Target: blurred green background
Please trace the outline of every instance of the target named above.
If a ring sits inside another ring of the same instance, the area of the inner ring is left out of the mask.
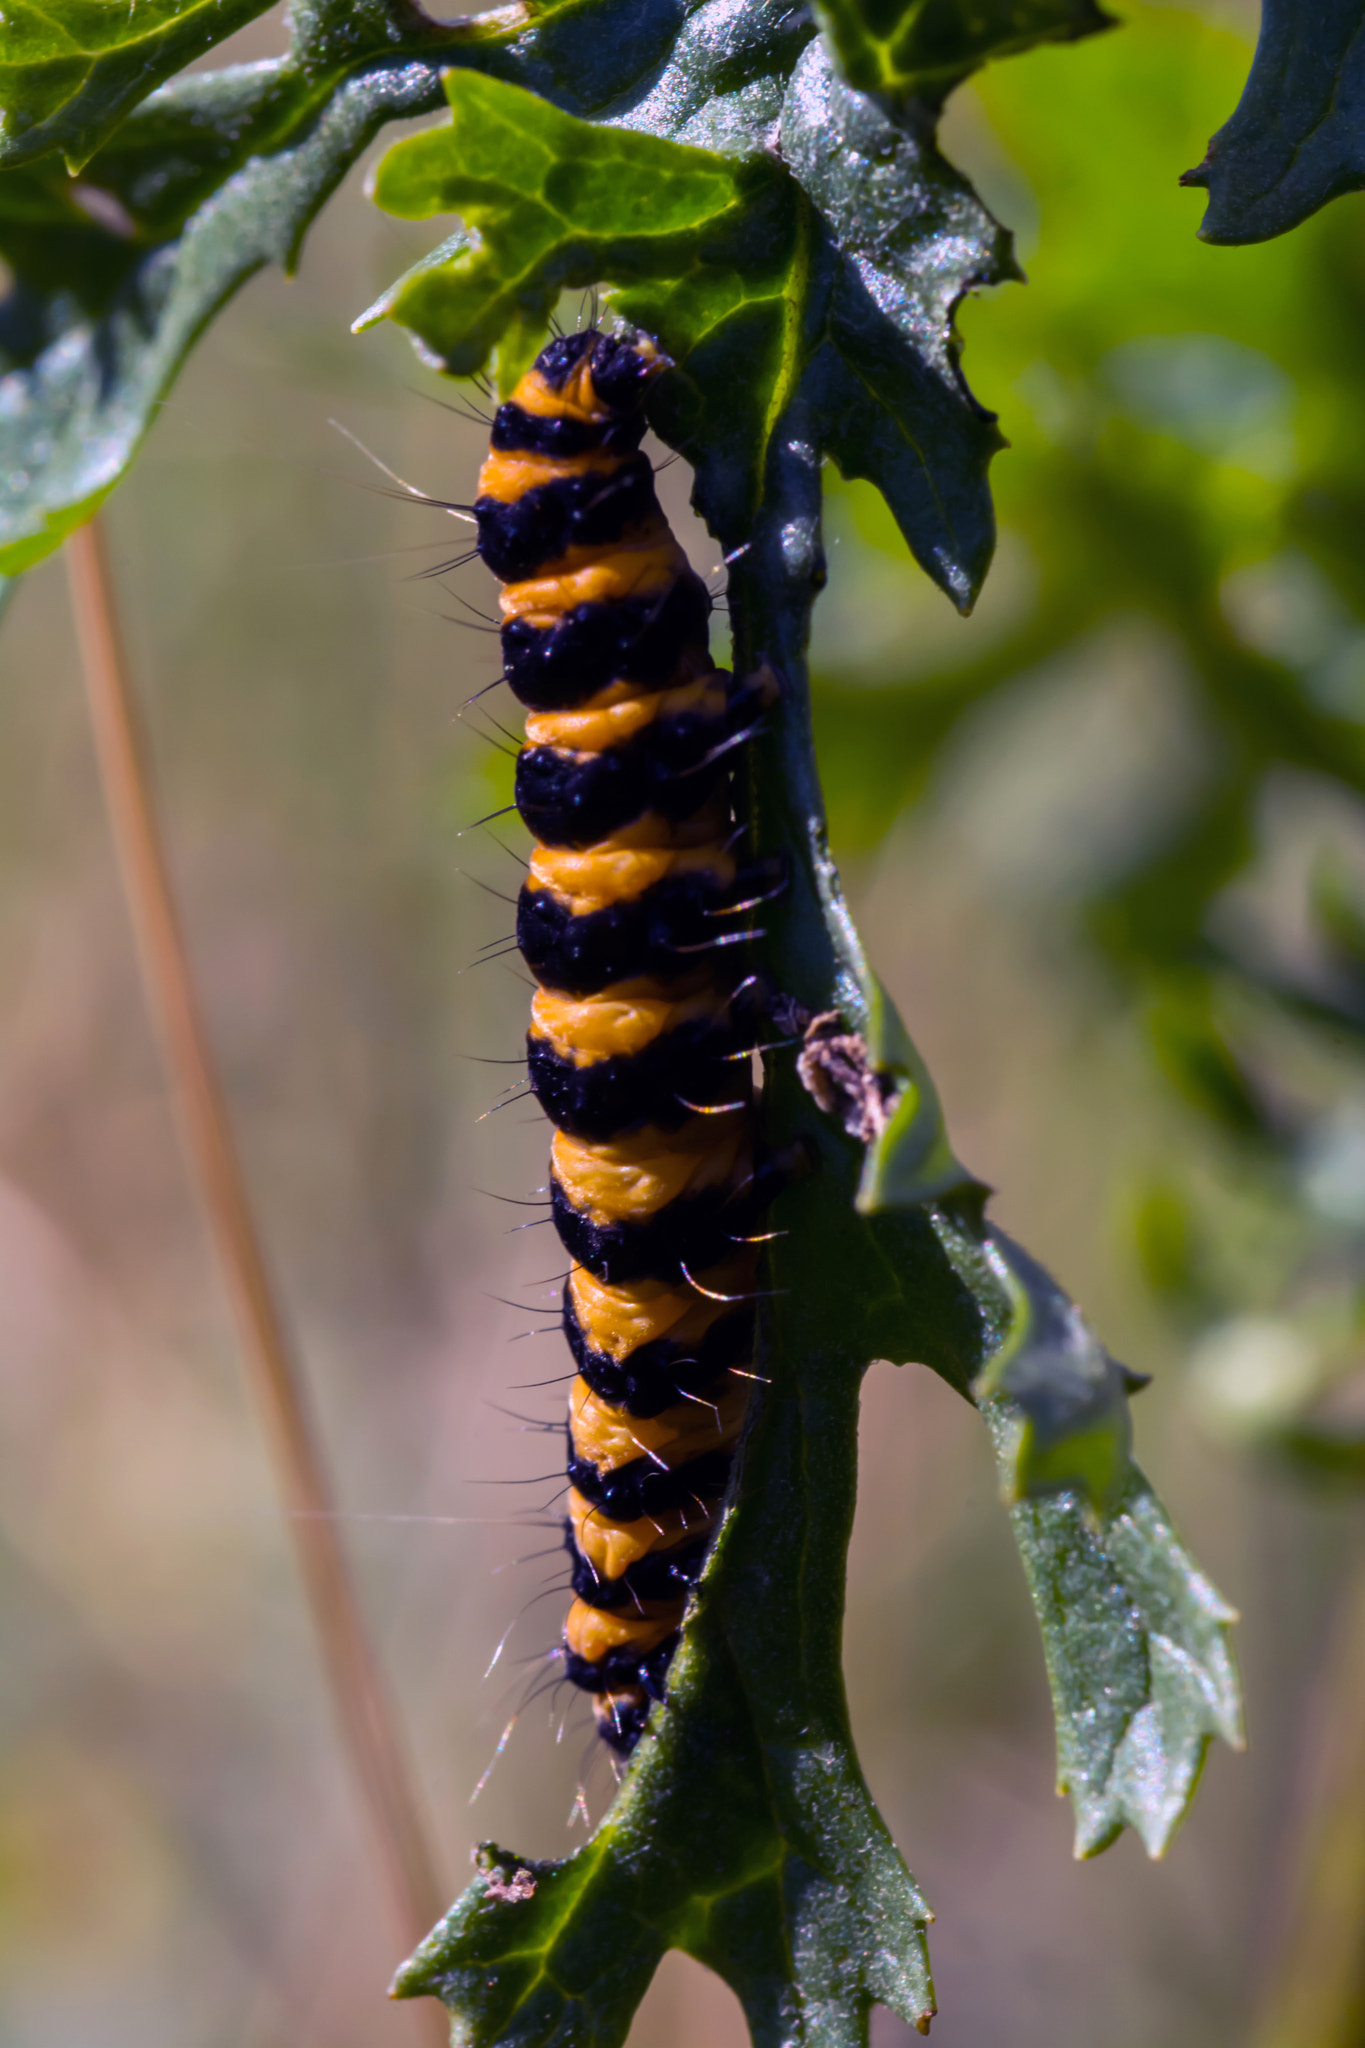
[[[1193,1817],[1163,1867],[1127,1839],[1091,1866],[1072,1863],[1037,1639],[979,1425],[927,1372],[872,1372],[846,1637],[853,1721],[874,1791],[932,1902],[941,2048],[1211,2048],[1246,2041],[1291,1895],[1294,1845],[1334,1702],[1324,1673],[1360,1544],[1354,1463],[1365,1208],[1365,550],[1362,201],[1341,201],[1283,242],[1231,251],[1194,240],[1202,198],[1175,185],[1236,101],[1255,26],[1245,11],[1144,6],[1112,35],[998,65],[951,103],[945,145],[1016,234],[1029,279],[963,308],[967,373],[1013,444],[996,464],[1001,550],[977,615],[962,623],[912,566],[871,490],[830,480],[830,577],[815,641],[819,734],[834,835],[868,944],[941,1084],[956,1151],[999,1191],[994,1213],[1059,1273],[1121,1358],[1156,1377],[1136,1409],[1139,1454],[1206,1568],[1240,1608],[1252,1749],[1214,1756]],[[544,1329],[558,1246],[479,1190],[524,1197],[544,1179],[545,1127],[516,1103],[481,1122],[517,1049],[528,995],[514,960],[470,967],[508,917],[477,885],[515,886],[509,855],[466,824],[507,799],[510,765],[457,710],[496,671],[492,640],[451,623],[490,597],[477,565],[440,584],[413,572],[463,548],[461,530],[394,498],[331,418],[433,495],[464,495],[483,432],[425,401],[439,389],[395,333],[351,340],[347,323],[421,248],[421,238],[370,208],[354,178],[321,220],[295,283],[262,276],[208,333],[108,517],[184,909],[257,1203],[349,1513],[345,1535],[411,1736],[452,1896],[477,1836],[559,1854],[580,1775],[596,1812],[609,1790],[581,1714],[530,1708],[472,1812],[468,1798],[558,1623],[543,1530],[558,1447],[500,1410],[555,1416],[562,1348]],[[0,1599],[0,2038],[15,2048],[410,2048],[416,2030],[382,1995],[396,1952],[374,1857],[346,1780],[215,1270],[175,1143],[96,786],[60,561],[26,579],[0,637]],[[639,2021],[637,2048],[739,2044],[738,2006],[696,1967],[670,1958]],[[663,483],[701,565],[715,564],[675,465]],[[268,54],[270,21],[227,54]],[[910,2038],[879,2013],[875,2048]]]

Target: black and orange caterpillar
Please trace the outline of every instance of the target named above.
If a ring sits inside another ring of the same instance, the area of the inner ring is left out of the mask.
[[[642,442],[644,392],[668,362],[645,337],[616,338],[592,329],[552,340],[496,414],[474,508],[480,556],[500,580],[504,677],[529,713],[516,771],[516,807],[537,841],[517,909],[517,943],[537,983],[528,1038],[530,1086],[553,1124],[551,1213],[572,1262],[562,1316],[577,1369],[570,1396],[567,1537],[574,1597],[564,1629],[563,1672],[591,1696],[598,1729],[615,1751],[629,1753],[662,1691],[687,1601],[717,1521],[750,1391],[758,1219],[769,1177],[754,1161],[751,976],[743,971],[744,916],[781,879],[738,858],[730,769],[774,687],[767,676],[746,685],[713,668],[708,653],[709,596],[665,521]]]

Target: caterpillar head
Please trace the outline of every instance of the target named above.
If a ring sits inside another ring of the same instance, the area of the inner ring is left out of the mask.
[[[590,328],[553,339],[540,354],[534,367],[550,390],[577,398],[580,404],[588,397],[583,385],[590,385],[599,406],[612,413],[627,413],[638,407],[650,382],[672,364],[650,338],[630,330],[610,335],[596,328]]]

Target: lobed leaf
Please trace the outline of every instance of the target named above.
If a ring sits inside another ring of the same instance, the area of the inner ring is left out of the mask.
[[[1201,165],[1183,175],[1182,184],[1207,188],[1210,198],[1199,235],[1208,242],[1238,244],[1265,240],[1290,230],[1338,195],[1365,188],[1365,9],[1360,0],[1328,0],[1307,9],[1291,0],[1263,0],[1260,34],[1250,75],[1232,117],[1213,137]]]
[[[966,182],[938,155],[933,114],[912,102],[894,115],[838,79],[823,43],[804,52],[793,76],[782,123],[782,151],[823,223],[827,281],[822,343],[812,354],[806,383],[824,443],[845,477],[866,477],[879,487],[919,563],[965,612],[974,601],[994,548],[994,521],[985,479],[989,460],[1003,444],[993,416],[975,402],[962,377],[953,318],[960,299],[977,286],[1021,278],[1008,232],[1000,228]]]
[[[913,93],[939,98],[988,59],[1020,52],[1043,42],[1075,39],[1115,25],[1092,0],[983,0],[964,5],[960,0],[817,0],[817,12],[844,75],[852,85],[866,92]]]
[[[398,281],[359,324],[388,315],[408,327],[425,353],[456,372],[481,368],[496,349],[504,389],[525,364],[528,332],[542,324],[560,289],[607,282],[618,311],[660,339],[678,367],[659,394],[655,423],[696,469],[696,502],[718,535],[744,535],[775,452],[773,428],[794,406],[846,474],[869,475],[883,488],[918,560],[963,609],[970,606],[988,563],[994,535],[985,473],[1000,436],[961,378],[951,318],[968,288],[1016,274],[1005,234],[934,148],[932,116],[918,107],[894,117],[838,81],[818,40],[802,49],[781,104],[773,154],[721,155],[646,132],[594,127],[504,82],[450,74],[451,125],[398,143],[380,165],[374,188],[379,204],[406,217],[460,211],[477,239],[459,236]]]
[[[1076,1816],[1076,1854],[1085,1858],[1099,1852],[1131,1825],[1153,1857],[1163,1854],[1193,1795],[1209,1741],[1216,1734],[1236,1749],[1243,1746],[1239,1689],[1227,1635],[1235,1614],[1193,1564],[1142,1474],[1133,1466],[1112,1515],[1097,1520],[1075,1494],[1015,1504],[1010,1514],[1041,1631],[1057,1726],[1059,1789],[1070,1793]],[[983,1408],[1007,1487],[1013,1478],[1015,1421],[1007,1405],[988,1400]]]
[[[644,134],[577,120],[519,88],[473,74],[451,72],[444,83],[453,121],[397,144],[382,161],[374,180],[373,197],[385,210],[411,220],[458,212],[469,230],[415,267],[355,323],[361,329],[389,316],[410,329],[452,374],[471,374],[498,351],[500,384],[509,391],[527,364],[526,336],[538,348],[561,290],[607,278],[686,277],[694,290],[707,291],[699,270],[720,268],[729,283],[747,248],[758,254],[748,210],[771,195],[779,174],[763,159],[733,159]],[[778,230],[777,264],[793,226],[767,210]]]
[[[881,1355],[929,1364],[961,1392],[964,1366],[989,1433],[1042,1640],[1055,1716],[1059,1790],[1069,1794],[1076,1817],[1076,1854],[1097,1855],[1130,1825],[1153,1856],[1161,1856],[1190,1804],[1211,1737],[1243,1747],[1240,1689],[1228,1635],[1236,1615],[1192,1561],[1146,1478],[1131,1460],[1127,1400],[1134,1379],[1109,1359],[1054,1281],[1002,1233],[986,1231],[978,1211],[934,1207],[915,1232],[891,1238],[891,1263],[903,1282],[894,1303],[879,1304]],[[877,1218],[873,1225],[882,1233],[909,1218]]]

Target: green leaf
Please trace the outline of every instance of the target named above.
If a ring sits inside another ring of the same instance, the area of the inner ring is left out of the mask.
[[[969,1190],[977,1185],[955,1158],[948,1141],[937,1090],[896,1009],[879,981],[873,981],[867,1011],[867,1041],[870,1069],[880,1080],[891,1110],[884,1129],[865,1148],[856,1206],[862,1215],[904,1208]]]
[[[929,1364],[961,1392],[964,1366],[988,1428],[1043,1643],[1056,1720],[1059,1787],[1073,1799],[1079,1856],[1095,1855],[1131,1825],[1153,1856],[1162,1854],[1193,1795],[1210,1737],[1242,1747],[1240,1693],[1227,1633],[1236,1616],[1189,1558],[1146,1479],[1127,1455],[1126,1395],[1132,1378],[1107,1359],[1055,1282],[1003,1234],[985,1229],[977,1210],[932,1208],[871,1219],[883,1263],[875,1266],[847,1244],[837,1248],[849,1295],[869,1303],[859,1336],[877,1335],[880,1356]],[[1084,1454],[1098,1442],[1098,1461]]]
[[[819,1166],[779,1204],[774,1280],[806,1305],[827,1308],[848,1355],[924,1362],[966,1395],[977,1388],[991,1429],[1052,1676],[1063,1781],[1072,1794],[1084,1853],[1093,1853],[1131,1823],[1154,1851],[1164,1844],[1192,1795],[1210,1731],[1240,1743],[1236,1680],[1223,1633],[1232,1615],[1176,1543],[1150,1490],[1128,1457],[1127,1393],[1136,1382],[1102,1351],[1054,1281],[982,1218],[983,1190],[971,1182],[936,1202],[857,1215],[849,1199],[862,1162],[831,1116],[817,1115],[776,1059],[763,1095],[770,1138],[780,1146],[795,1138]],[[781,497],[765,502],[749,549],[732,570],[730,597],[737,666],[752,667],[761,648],[782,664],[794,684],[779,723],[753,746],[752,814],[756,843],[786,850],[792,887],[770,914],[766,958],[775,982],[815,1013],[834,1008],[873,1044],[886,1044],[883,1001],[854,930],[828,849],[811,742],[803,653],[812,586],[804,571],[818,527],[819,469],[796,420],[784,448]],[[819,1335],[791,1322],[793,1347],[819,1346]],[[892,1182],[899,1168],[893,1144],[877,1168]],[[910,1121],[903,1140],[916,1156],[924,1139]]]
[[[268,262],[292,269],[308,226],[340,179],[384,122],[430,112],[442,103],[440,73],[446,66],[494,67],[507,76],[534,76],[538,86],[586,114],[635,102],[646,114],[660,92],[695,111],[670,64],[676,37],[692,63],[686,89],[734,119],[779,100],[798,35],[778,0],[759,0],[728,43],[722,30],[727,0],[692,8],[679,38],[682,0],[566,0],[538,7],[532,28],[507,11],[449,26],[432,23],[399,0],[302,0],[292,9],[289,57],[180,79],[151,94],[72,181],[55,158],[0,173],[0,254],[13,272],[12,290],[0,309],[0,373],[6,376],[6,406],[0,413],[0,573],[13,573],[45,555],[90,514],[123,475],[189,347],[239,285]]]
[[[1115,25],[1112,18],[1088,0],[968,0],[818,0],[817,11],[845,76],[852,85],[868,92],[914,93],[940,97],[988,59],[1018,53],[1046,41],[1072,40]]]
[[[1199,233],[1205,241],[1236,244],[1261,241],[1287,232],[1338,195],[1365,188],[1365,7],[1360,0],[1327,0],[1308,8],[1289,0],[1264,0],[1260,34],[1250,75],[1233,116],[1211,139],[1203,163],[1183,176],[1182,184],[1208,188],[1210,199]]]
[[[0,168],[30,162],[50,152],[61,152],[73,173],[81,168],[139,102],[157,86],[243,25],[269,10],[272,0],[10,0],[5,12],[0,75]]]
[[[447,78],[452,124],[397,144],[379,166],[376,199],[405,218],[458,210],[479,239],[458,238],[402,278],[358,323],[388,316],[408,327],[424,351],[457,372],[481,368],[496,348],[504,388],[525,361],[527,331],[544,320],[560,289],[607,282],[618,312],[659,338],[678,368],[658,390],[655,425],[695,466],[697,504],[726,545],[742,545],[780,450],[772,429],[793,409],[846,473],[870,476],[881,486],[922,566],[966,609],[988,564],[994,534],[984,472],[1000,437],[961,379],[951,318],[969,287],[1015,274],[1006,236],[934,148],[932,119],[920,108],[894,118],[835,79],[818,41],[801,52],[781,107],[775,154],[724,155],[667,142],[652,124],[644,133],[577,122],[513,86],[454,72]]]
[[[1131,1825],[1153,1857],[1162,1855],[1192,1798],[1210,1738],[1217,1735],[1236,1749],[1243,1745],[1238,1683],[1227,1636],[1235,1615],[1189,1558],[1147,1482],[1134,1466],[1112,1516],[1098,1521],[1075,1495],[1015,1505],[1010,1514],[1042,1633],[1057,1726],[1059,1788],[1070,1794],[1077,1818],[1076,1854],[1095,1855]],[[987,1402],[984,1411],[1007,1487],[1012,1481],[1016,1424],[1008,1403]]]
[[[91,513],[127,468],[158,403],[204,324],[237,287],[266,262],[292,263],[307,223],[384,119],[422,111],[436,95],[437,77],[419,64],[370,65],[325,81],[334,90],[321,116],[299,59],[188,78],[155,94],[91,162],[79,187],[48,160],[31,170],[0,172],[0,251],[14,270],[14,286],[0,314],[0,337],[10,401],[0,420],[0,470],[12,480],[0,510],[0,570],[11,573],[39,559]]]
[[[605,277],[681,277],[705,266],[732,272],[745,248],[749,209],[771,199],[779,177],[775,164],[679,146],[655,136],[576,120],[521,89],[469,73],[451,72],[444,83],[453,121],[398,143],[382,160],[374,181],[374,198],[383,209],[409,220],[459,212],[472,232],[418,265],[356,323],[362,329],[387,316],[407,327],[456,375],[477,372],[507,335],[513,338],[500,357],[500,384],[509,390],[526,365],[525,335],[542,336],[561,291]],[[779,265],[795,230],[789,207],[786,220],[777,219]]]
[[[1131,1428],[1127,1400],[1134,1382],[1095,1339],[1079,1309],[1031,1257],[1002,1233],[994,1232],[985,1244],[986,1254],[1010,1297],[1011,1315],[1004,1339],[972,1386],[973,1397],[982,1407],[1003,1397],[1010,1409],[1010,1427],[996,1432],[1006,1498],[1012,1502],[1067,1491],[1078,1492],[1098,1510],[1109,1510],[1127,1486],[1131,1469]]]

